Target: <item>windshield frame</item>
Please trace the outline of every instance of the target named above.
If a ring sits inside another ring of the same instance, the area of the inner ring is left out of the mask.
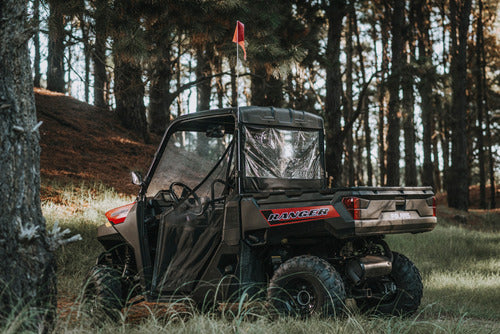
[[[235,137],[235,129],[237,125],[233,109],[229,108],[215,111],[200,112],[181,116],[172,122],[165,132],[159,147],[156,152],[153,160],[147,173],[142,187],[141,188],[141,194],[145,195],[151,182],[164,153],[168,143],[174,133],[181,131],[196,131],[203,132],[207,130],[209,126],[222,125],[226,133],[231,133]]]

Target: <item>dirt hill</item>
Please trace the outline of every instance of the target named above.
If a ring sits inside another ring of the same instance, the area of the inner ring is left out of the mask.
[[[35,89],[35,95],[38,119],[44,122],[40,129],[41,139],[41,175],[44,180],[56,180],[63,183],[70,181],[77,184],[83,181],[88,182],[101,182],[124,194],[137,194],[137,187],[131,184],[130,171],[138,170],[145,174],[151,162],[160,138],[152,138],[152,144],[145,144],[140,137],[122,127],[114,112],[98,108],[65,95],[41,89]],[[42,186],[42,197],[50,196],[50,187]]]

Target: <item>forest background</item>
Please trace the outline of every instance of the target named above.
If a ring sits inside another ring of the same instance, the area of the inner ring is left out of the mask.
[[[499,157],[500,64],[498,2],[482,0],[393,0],[317,0],[268,1],[204,0],[161,1],[147,0],[120,1],[98,0],[32,0],[31,5],[32,20],[37,30],[30,44],[34,72],[35,86],[69,94],[105,109],[113,110],[124,126],[135,131],[149,142],[151,133],[161,134],[173,118],[196,111],[240,105],[257,105],[294,108],[321,114],[326,122],[327,171],[333,185],[357,186],[368,185],[406,186],[423,185],[433,186],[436,191],[448,191],[448,203],[451,207],[468,210],[469,185],[480,185],[480,208],[495,208],[495,162]],[[237,66],[235,45],[231,41],[237,19],[245,23],[245,40],[248,57]]]

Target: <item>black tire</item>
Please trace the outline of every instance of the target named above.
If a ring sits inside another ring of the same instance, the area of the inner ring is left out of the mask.
[[[83,301],[85,310],[92,319],[97,322],[108,320],[116,321],[120,319],[121,310],[124,305],[124,300],[122,290],[121,277],[121,273],[109,266],[103,265],[95,265],[90,271],[84,284],[84,297]]]
[[[333,266],[326,261],[315,256],[302,255],[288,260],[282,264],[275,272],[270,282],[268,289],[268,299],[270,303],[276,310],[279,314],[284,315],[307,317],[315,314],[322,316],[332,316],[339,315],[343,311],[346,294],[343,281],[338,273]]]
[[[396,292],[384,298],[377,300],[368,299],[360,303],[360,310],[367,312],[382,315],[409,316],[415,313],[420,304],[423,293],[423,286],[421,276],[416,266],[405,256],[399,253],[393,252],[394,259],[392,265],[392,271],[389,277],[396,286]]]

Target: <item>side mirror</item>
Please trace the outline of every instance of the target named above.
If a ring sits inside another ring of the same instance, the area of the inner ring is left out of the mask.
[[[131,174],[132,179],[132,183],[135,185],[142,185],[143,181],[141,173],[136,171],[132,171]]]

